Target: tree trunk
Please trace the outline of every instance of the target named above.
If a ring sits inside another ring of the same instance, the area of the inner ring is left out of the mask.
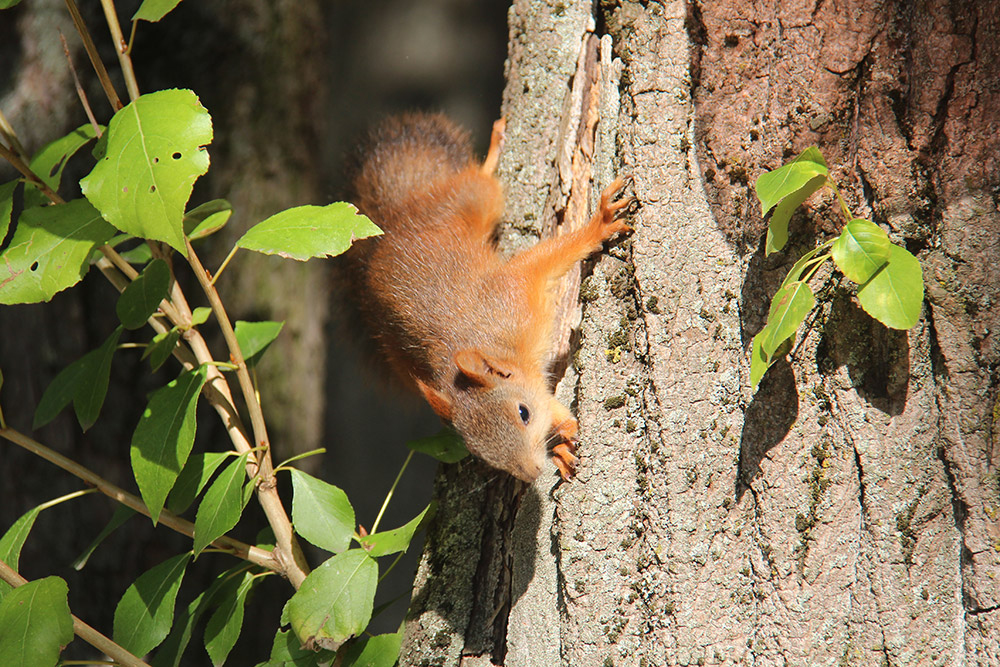
[[[616,3],[594,18],[586,5],[516,1],[511,10],[505,113],[509,136],[501,163],[512,229],[549,233],[552,223],[577,224],[577,206],[618,173],[632,173],[639,206],[633,235],[597,261],[582,285],[582,317],[560,393],[574,399],[581,426],[581,473],[570,485],[547,476],[528,488],[472,461],[443,470],[435,487],[440,506],[418,574],[401,663],[405,665],[962,665],[1000,665],[1000,493],[996,465],[1000,299],[997,132],[1000,8],[989,2],[694,3]],[[919,258],[925,275],[926,307],[918,326],[903,332],[887,329],[864,314],[845,285],[827,278],[816,310],[796,337],[792,354],[769,370],[756,394],[749,388],[748,341],[763,325],[770,298],[790,266],[804,251],[838,231],[831,203],[817,196],[794,221],[788,249],[765,260],[760,213],[751,187],[757,176],[817,144],[855,214],[873,219]]]

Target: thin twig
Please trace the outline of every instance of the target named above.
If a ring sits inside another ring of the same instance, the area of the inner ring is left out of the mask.
[[[82,40],[86,51],[114,112],[124,107],[116,91],[108,73],[102,61],[76,4],[75,0],[65,0],[68,9],[74,24]]]
[[[0,144],[0,157],[6,160],[20,172],[30,182],[44,193],[49,199],[55,203],[65,203],[65,201],[49,186],[37,176],[21,158],[5,145]]]
[[[14,152],[26,162],[30,160],[26,152],[23,146],[20,142],[13,128],[7,120],[1,110],[0,113],[0,136],[13,148]]]
[[[150,667],[149,665],[72,614],[74,633],[82,639],[113,659],[119,664],[125,667]],[[30,583],[6,563],[0,559],[0,579],[16,588]]]
[[[18,431],[9,427],[0,430],[0,436],[50,462],[91,485],[105,495],[130,508],[146,516],[151,516],[149,510],[140,498],[127,492],[76,462],[60,454]],[[282,568],[271,552],[224,536],[212,542],[212,546],[242,559],[280,573]],[[158,522],[190,538],[194,536],[194,524],[180,517],[166,509],[162,509],[158,518]]]
[[[100,0],[118,57],[129,95],[132,101],[136,100],[140,94],[129,51],[130,45],[124,38],[113,0]]]
[[[81,84],[71,55],[65,37],[60,30],[60,38],[64,51],[74,82],[77,93],[86,114],[98,138],[102,137],[102,132],[90,105],[86,93]]]
[[[261,480],[257,488],[258,499],[274,532],[277,543],[276,552],[289,558],[287,576],[294,587],[298,589],[309,570],[303,553],[296,539],[289,519],[276,488],[270,450],[270,445],[260,404],[256,398],[255,389],[230,320],[219,295],[190,242],[186,240],[187,255],[195,276],[207,297],[221,329],[233,362],[238,365],[237,374],[242,394],[251,418],[255,445],[263,451],[256,458],[257,470],[248,465],[248,474],[252,477],[257,476]]]

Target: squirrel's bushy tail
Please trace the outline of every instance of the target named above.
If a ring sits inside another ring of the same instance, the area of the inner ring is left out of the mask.
[[[360,144],[354,161],[353,186],[356,203],[362,212],[374,219],[382,219],[386,208],[403,204],[415,194],[423,193],[432,182],[468,167],[474,158],[468,133],[441,114],[407,113],[388,118],[375,127]]]

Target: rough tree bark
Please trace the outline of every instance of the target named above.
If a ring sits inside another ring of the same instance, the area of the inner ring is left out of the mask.
[[[509,137],[500,169],[507,183],[512,237],[549,232],[553,223],[575,224],[578,203],[608,182],[612,169],[634,175],[636,233],[596,262],[582,283],[582,318],[560,392],[574,398],[581,425],[581,469],[577,482],[559,485],[550,476],[527,488],[471,462],[442,470],[435,489],[441,505],[418,572],[401,665],[1000,665],[1000,495],[997,472],[1000,251],[998,135],[1000,7],[988,1],[691,3],[677,1],[602,3],[597,17],[585,3],[514,1],[504,109]],[[872,218],[919,257],[927,296],[920,324],[908,332],[890,331],[868,317],[839,282],[829,279],[789,358],[770,370],[755,395],[749,388],[747,346],[765,318],[768,301],[793,260],[838,228],[828,202],[816,198],[796,220],[788,250],[765,260],[752,182],[813,143],[819,145],[856,214]],[[599,112],[593,148],[586,127]]]

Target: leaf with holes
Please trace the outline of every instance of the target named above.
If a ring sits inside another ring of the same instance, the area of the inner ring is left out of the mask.
[[[15,667],[47,667],[56,665],[62,648],[71,642],[74,636],[73,621],[68,604],[68,586],[60,577],[50,576],[20,586],[6,595],[0,603],[0,664]]]
[[[86,124],[71,132],[67,135],[48,144],[38,151],[32,158],[29,165],[32,172],[54,191],[58,191],[64,169],[69,159],[84,146],[95,139],[96,133],[92,125]],[[49,199],[34,185],[29,182],[24,192],[24,207],[27,208],[49,204]]]
[[[882,267],[864,284],[859,287],[857,297],[865,311],[888,327],[896,329],[909,329],[917,323],[921,312],[924,292],[921,265],[915,257],[901,246],[890,244],[888,262]]]
[[[57,292],[77,284],[89,269],[88,261],[95,248],[104,244],[114,236],[115,231],[87,201],[79,199],[63,204],[33,208],[23,211],[9,246],[0,256],[0,304],[36,303],[49,301]]]
[[[330,257],[338,255],[347,250],[355,240],[382,234],[381,230],[351,204],[344,202],[337,202],[326,206],[300,206],[280,212],[259,223],[246,232],[237,243],[237,247],[243,248],[266,254],[276,254],[282,257],[304,261],[314,257]]]
[[[173,614],[177,593],[192,555],[188,552],[173,557],[148,570],[129,586],[116,607],[113,626],[113,640],[135,655],[143,656],[157,646],[167,637],[173,622]]]
[[[173,89],[143,95],[117,112],[110,122],[107,133],[107,152],[81,184],[84,194],[105,219],[120,230],[138,237],[164,241],[186,256],[183,224],[184,212],[195,181],[208,170],[209,156],[205,147],[213,138],[211,118],[192,91]]]
[[[854,219],[847,224],[831,248],[831,254],[838,267],[847,278],[859,284],[867,282],[883,264],[888,261],[891,243],[886,232],[872,222],[862,219]]]

